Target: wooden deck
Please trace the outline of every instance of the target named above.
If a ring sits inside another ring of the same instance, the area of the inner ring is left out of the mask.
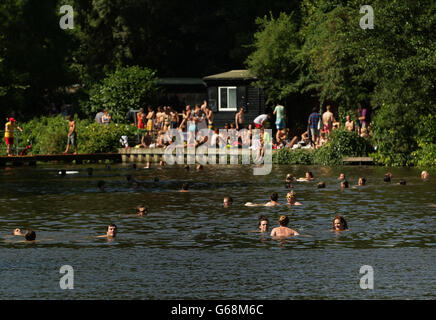
[[[344,157],[342,160],[343,164],[374,164],[373,158],[369,157]]]
[[[121,155],[118,153],[99,153],[95,154],[65,154],[43,155],[8,156],[0,156],[0,165],[21,165],[25,164],[34,165],[38,162],[55,162],[70,163],[75,162],[76,164],[80,164],[86,162],[94,162],[105,161],[107,160],[117,162],[121,162]]]

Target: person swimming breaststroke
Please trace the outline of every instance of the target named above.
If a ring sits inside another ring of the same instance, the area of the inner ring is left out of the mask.
[[[346,231],[348,230],[348,226],[346,221],[345,218],[339,215],[333,219],[333,227],[332,231]]]
[[[289,205],[293,206],[293,205],[297,206],[304,205],[296,200],[296,195],[294,191],[290,191],[286,196],[288,206]]]
[[[294,236],[298,236],[299,234],[298,232],[292,229],[287,227],[289,223],[289,219],[287,216],[283,215],[279,218],[278,224],[279,222],[279,227],[274,228],[271,233],[271,237],[281,237],[279,238]]]
[[[268,206],[270,207],[275,206],[279,206],[280,204],[281,203],[277,202],[278,198],[278,194],[274,192],[270,195],[270,201],[264,204],[255,204],[251,202],[249,202],[245,203],[245,206]]]
[[[298,181],[313,181],[314,179],[313,173],[311,171],[307,171],[305,174],[305,177],[303,177],[296,180]]]
[[[233,201],[232,197],[228,196],[226,196],[223,200],[223,207],[228,207],[232,205]]]

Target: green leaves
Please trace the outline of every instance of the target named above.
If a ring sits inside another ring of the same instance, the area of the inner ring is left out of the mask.
[[[115,72],[107,74],[101,83],[94,86],[90,91],[89,110],[94,114],[103,109],[108,110],[114,122],[125,122],[125,116],[130,108],[138,109],[146,104],[153,104],[159,91],[157,83],[157,78],[154,71],[147,68],[142,68],[138,66],[130,67],[118,67]]]

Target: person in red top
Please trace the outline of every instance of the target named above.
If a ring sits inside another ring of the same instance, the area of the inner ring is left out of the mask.
[[[143,129],[145,128],[145,124],[146,116],[143,108],[140,108],[140,110],[137,115],[137,124],[138,128]]]
[[[7,150],[8,156],[12,156],[12,154],[11,150],[14,140],[14,131],[16,127],[20,132],[24,131],[18,126],[16,126],[16,121],[15,119],[11,117],[12,118],[6,119],[9,120],[5,125],[5,141],[7,146]]]

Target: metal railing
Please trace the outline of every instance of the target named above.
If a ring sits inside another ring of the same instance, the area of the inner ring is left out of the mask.
[[[14,142],[12,148],[11,147],[12,154],[17,156],[21,154],[19,153],[25,149],[25,147],[20,147],[21,132],[19,130],[15,130],[14,133]],[[0,130],[1,143],[0,144],[0,156],[4,156],[7,155],[7,146],[5,140],[5,130]]]

